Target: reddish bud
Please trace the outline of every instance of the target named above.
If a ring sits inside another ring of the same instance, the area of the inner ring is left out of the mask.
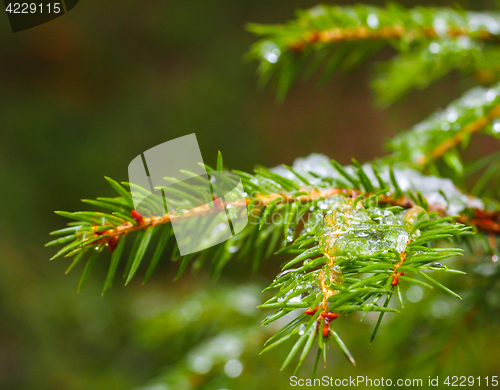
[[[324,317],[325,317],[325,320],[331,321],[335,320],[338,316],[337,314],[332,312],[327,312],[329,313],[326,313]]]
[[[117,245],[120,238],[120,236],[111,236],[106,244],[106,245],[110,251],[111,252],[113,252],[115,249]]]
[[[330,324],[326,322],[325,323],[323,327],[323,336],[326,337],[329,335],[330,331]]]
[[[315,314],[318,308],[317,307],[313,309],[307,308],[309,309],[306,309],[304,313],[308,315],[312,315]]]
[[[136,210],[132,210],[131,213],[131,218],[135,221],[140,225],[143,223],[144,219]]]

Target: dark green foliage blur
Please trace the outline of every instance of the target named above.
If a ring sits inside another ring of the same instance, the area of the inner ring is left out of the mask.
[[[263,265],[258,276],[251,274],[251,264],[234,262],[227,266],[218,282],[209,281],[207,268],[173,282],[178,265],[164,261],[159,270],[144,287],[139,277],[126,288],[117,280],[104,298],[99,297],[108,264],[98,264],[82,293],[76,293],[80,271],[64,276],[68,263],[64,258],[48,262],[54,250],[42,246],[49,239],[47,232],[61,227],[61,218],[51,210],[78,210],[81,206],[79,199],[113,195],[103,176],[126,180],[128,162],[141,152],[153,146],[185,134],[196,133],[206,163],[214,166],[217,150],[221,150],[228,168],[250,170],[256,163],[266,166],[292,163],[294,159],[317,151],[347,164],[352,156],[361,162],[382,155],[385,141],[402,129],[408,128],[461,94],[471,86],[453,73],[424,91],[412,91],[405,100],[385,110],[376,106],[369,84],[374,62],[391,57],[391,49],[380,51],[372,62],[346,74],[337,74],[326,86],[296,85],[283,103],[276,103],[274,90],[258,90],[254,64],[245,63],[242,56],[256,39],[243,28],[247,22],[279,23],[293,16],[294,9],[312,7],[318,1],[218,1],[136,2],[83,0],[69,14],[50,23],[12,35],[6,15],[0,21],[0,175],[0,238],[2,271],[0,275],[0,388],[10,389],[223,389],[287,389],[291,372],[278,371],[288,349],[276,350],[257,357],[270,331],[257,325],[269,312],[253,309],[263,300],[260,292],[276,274],[283,257]],[[467,284],[458,277],[441,279],[465,298],[463,302],[454,302],[442,292],[413,289],[408,296],[419,302],[407,304],[404,315],[386,315],[388,320],[371,347],[367,342],[375,320],[354,318],[337,326],[358,363],[353,368],[336,349],[330,354],[328,367],[317,374],[346,379],[349,375],[425,379],[430,375],[491,375],[500,365],[499,309],[498,286],[483,285],[481,277],[499,271],[488,267],[488,259],[477,258],[487,265],[466,264]],[[497,146],[478,136],[470,149],[475,157],[491,153]],[[494,9],[494,1],[458,1],[459,6],[473,10]],[[232,345],[225,356],[213,346]],[[244,370],[235,379],[226,374],[238,372],[238,360]],[[457,2],[435,0],[434,5],[449,6]],[[202,374],[208,358],[211,365],[210,375]],[[431,2],[404,1],[408,7]],[[304,376],[315,362],[307,361]]]

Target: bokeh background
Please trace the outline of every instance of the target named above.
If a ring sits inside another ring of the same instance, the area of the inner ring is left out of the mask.
[[[80,295],[76,291],[80,269],[64,275],[68,262],[65,258],[49,262],[54,250],[43,246],[49,239],[48,233],[66,223],[52,211],[82,209],[79,199],[114,195],[103,176],[126,180],[128,163],[139,153],[162,142],[190,133],[196,133],[206,164],[215,164],[217,149],[222,151],[227,167],[249,171],[256,164],[274,166],[314,152],[323,153],[345,164],[353,157],[363,162],[384,154],[384,141],[460,95],[469,84],[453,73],[425,91],[414,91],[403,101],[386,109],[375,106],[369,84],[376,62],[392,56],[390,48],[381,52],[371,61],[347,74],[338,74],[324,87],[311,82],[294,86],[284,103],[277,103],[273,89],[257,89],[256,64],[244,62],[243,56],[255,38],[243,28],[246,22],[279,23],[291,18],[295,9],[314,6],[317,0],[230,0],[154,1],[82,0],[70,13],[49,23],[13,35],[6,14],[0,16],[0,388],[5,389],[265,389],[288,388],[291,371],[278,371],[290,345],[258,358],[261,345],[272,330],[254,326],[268,313],[254,309],[263,298],[259,292],[276,274],[281,260],[269,262],[255,275],[248,263],[229,264],[219,282],[210,281],[207,268],[172,282],[178,265],[165,259],[151,281],[142,286],[140,277],[125,288],[118,280],[104,298],[99,297],[106,270],[104,257]],[[319,373],[341,379],[353,375],[366,375],[372,378],[426,378],[431,375],[500,375],[500,341],[498,333],[498,292],[481,283],[481,275],[497,271],[471,264],[473,276],[455,286],[465,297],[462,303],[453,302],[438,292],[439,300],[418,288],[406,293],[410,301],[404,314],[388,320],[374,345],[368,343],[373,321],[348,321],[338,329],[359,362],[353,369],[335,347],[330,350],[328,367]],[[470,9],[496,9],[496,1],[435,1],[434,5],[457,5]],[[473,146],[479,155],[493,146],[479,140]],[[408,6],[431,4],[426,1],[403,1]],[[301,376],[308,377],[312,362],[307,362]]]

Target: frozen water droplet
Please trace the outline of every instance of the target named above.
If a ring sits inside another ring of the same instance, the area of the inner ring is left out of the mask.
[[[305,324],[301,324],[299,327],[298,332],[299,335],[303,335],[305,331],[306,326]]]
[[[429,46],[429,51],[434,54],[438,53],[440,49],[440,47],[439,43],[435,42],[432,42]]]
[[[278,274],[275,279],[276,280],[280,279],[280,278],[289,273],[294,271],[294,269],[290,269],[286,270]]]
[[[277,54],[272,52],[269,52],[265,54],[265,56],[266,60],[271,63],[276,63],[278,60],[278,56]]]
[[[302,293],[301,295],[293,297],[289,300],[289,303],[300,303],[302,300]]]
[[[493,122],[493,127],[492,125],[493,132],[498,133],[500,133],[500,121],[499,119],[495,119]]]
[[[433,25],[435,31],[437,35],[442,36],[446,34],[447,30],[447,23],[445,19],[439,17],[434,20]]]
[[[486,93],[485,98],[486,96],[486,100],[491,101],[493,101],[497,96],[497,94],[495,90],[493,89],[489,89]]]
[[[281,54],[281,52],[277,45],[272,42],[266,42],[268,43],[262,45],[262,54],[265,59],[269,62],[271,63],[275,63],[278,61],[279,57]]]
[[[375,29],[379,26],[379,20],[376,14],[370,13],[367,18],[367,23],[370,28]]]
[[[458,118],[458,113],[456,109],[450,108],[452,109],[447,110],[447,120],[450,122],[455,122]]]
[[[189,366],[191,370],[199,374],[204,374],[208,373],[211,369],[213,365],[213,360],[211,357],[200,355],[196,356],[190,356],[188,360],[189,360]]]
[[[234,359],[230,360],[225,364],[224,369],[225,374],[229,377],[234,378],[238,377],[242,372],[243,368],[243,364],[237,359]]]
[[[461,36],[457,38],[457,43],[461,46],[466,49],[470,48],[472,45],[472,40],[467,36]]]
[[[447,122],[443,122],[441,125],[441,129],[445,131],[451,130],[450,129],[450,124]]]

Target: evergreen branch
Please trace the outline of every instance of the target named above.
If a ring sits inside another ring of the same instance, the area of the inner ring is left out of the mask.
[[[495,13],[481,13],[461,11],[442,8],[420,7],[408,10],[398,5],[391,4],[384,8],[364,5],[340,7],[336,6],[320,5],[310,9],[297,11],[297,18],[288,22],[284,25],[264,25],[250,24],[247,29],[264,38],[253,45],[249,53],[249,58],[260,60],[259,73],[264,84],[276,75],[278,84],[278,98],[283,98],[303,67],[306,77],[310,76],[320,67],[324,65],[323,77],[327,77],[338,69],[348,70],[357,64],[362,62],[384,46],[390,44],[401,53],[410,52],[415,47],[422,47],[423,43],[447,41],[465,38],[471,41],[489,41],[493,38],[497,39],[500,32],[500,15]],[[487,60],[477,63],[487,64]],[[419,78],[426,76],[419,73]],[[448,64],[448,69],[454,65]]]
[[[397,311],[388,306],[394,289],[403,281],[430,286],[417,279],[410,278],[404,274],[413,273],[431,281],[452,294],[456,294],[421,271],[428,263],[438,268],[437,260],[462,254],[461,250],[452,248],[440,249],[425,246],[425,256],[421,255],[423,246],[447,236],[456,237],[467,233],[462,225],[450,223],[449,219],[436,217],[436,213],[428,215],[422,207],[415,206],[402,213],[400,209],[394,212],[376,207],[365,208],[355,199],[339,195],[328,199],[327,214],[310,222],[316,229],[308,225],[305,234],[316,230],[317,245],[283,266],[283,270],[271,284],[270,288],[279,288],[278,292],[260,307],[278,309],[277,313],[263,320],[267,324],[294,310],[305,310],[304,315],[291,322],[268,341],[274,341],[265,350],[272,348],[295,336],[299,337],[283,365],[287,366],[302,346],[303,350],[296,369],[296,373],[310,349],[314,338],[319,337],[319,349],[324,349],[331,337],[354,365],[354,360],[339,336],[333,331],[331,323],[343,313],[358,311],[366,314],[373,311],[381,312],[371,340],[378,330],[384,313]],[[289,264],[296,264],[300,261],[303,265],[289,270]],[[385,296],[385,305],[379,306],[378,301]]]
[[[458,132],[450,139],[444,141],[433,150],[430,158],[423,157],[417,162],[421,165],[426,165],[442,156],[452,148],[457,146],[463,142],[465,138],[484,129],[487,125],[491,123],[500,116],[500,103],[498,103],[484,116],[479,117],[473,122],[469,123]]]
[[[243,198],[223,207],[228,221],[238,217],[235,209],[247,210],[250,224],[239,232],[229,223],[232,236],[219,245],[181,257],[176,278],[180,277],[190,263],[195,271],[210,257],[213,276],[217,277],[232,258],[252,259],[254,272],[262,260],[274,253],[291,256],[282,266],[281,271],[265,290],[274,292],[259,308],[277,310],[261,322],[266,326],[291,313],[297,316],[271,336],[265,344],[264,352],[294,340],[281,369],[297,360],[295,375],[318,341],[314,373],[321,357],[326,360],[326,346],[334,342],[354,366],[355,360],[332,324],[350,313],[358,313],[363,318],[373,312],[379,315],[370,340],[374,341],[386,313],[399,313],[391,301],[396,292],[404,309],[400,286],[414,284],[432,289],[436,287],[461,300],[458,294],[431,276],[434,271],[459,275],[465,272],[448,268],[442,261],[462,255],[463,249],[453,245],[464,244],[473,252],[472,243],[478,242],[498,260],[495,234],[500,234],[500,206],[491,199],[479,199],[459,190],[451,180],[440,178],[437,163],[443,161],[455,172],[455,179],[484,168],[493,161],[473,187],[472,194],[481,194],[500,164],[497,153],[464,169],[456,147],[466,145],[473,134],[480,132],[498,138],[500,133],[500,83],[488,89],[480,88],[470,91],[443,111],[396,138],[391,145],[396,152],[385,160],[363,165],[354,160],[351,166],[344,166],[323,156],[314,155],[296,161],[292,167],[284,165],[270,169],[258,165],[252,174],[238,171],[245,192]],[[489,82],[499,77],[497,42],[500,32],[500,15],[421,7],[409,10],[392,4],[384,8],[368,6],[343,7],[319,6],[307,11],[299,11],[297,19],[281,26],[250,25],[249,29],[264,38],[252,47],[250,57],[260,60],[260,73],[264,82],[277,75],[279,97],[283,97],[303,67],[308,77],[323,65],[325,78],[338,69],[349,70],[389,43],[399,52],[374,84],[382,100],[392,102],[413,88],[423,88],[455,68]],[[105,178],[119,196],[115,198],[84,199],[84,203],[105,211],[57,212],[60,216],[73,220],[66,227],[50,234],[60,236],[46,245],[64,245],[54,257],[74,257],[67,272],[86,260],[77,291],[83,287],[105,246],[112,254],[102,293],[111,286],[124,251],[126,236],[135,236],[123,268],[123,277],[126,286],[138,272],[151,247],[155,248],[143,279],[148,281],[174,236],[174,223],[184,221],[187,230],[195,225],[207,235],[215,235],[224,228],[207,217],[222,211],[216,201],[226,193],[213,184],[234,185],[229,179],[216,174],[223,170],[223,158],[219,151],[215,170],[205,165],[212,186],[200,177],[191,178],[210,188],[210,193],[195,190],[188,184],[170,177],[164,178],[168,184],[154,188],[154,193],[133,183],[121,183]],[[180,240],[170,257],[178,261],[184,252]],[[246,326],[236,337],[248,339],[251,332]],[[433,172],[435,176],[426,176],[408,166]],[[476,241],[467,240],[476,231],[482,232]],[[479,72],[493,72],[491,77],[478,77]],[[140,206],[133,206],[140,199]]]
[[[351,41],[374,40],[384,40],[401,39],[405,38],[411,40],[423,37],[428,39],[443,38],[444,35],[450,38],[456,38],[462,36],[470,36],[476,39],[487,39],[493,36],[488,30],[484,29],[478,33],[470,31],[466,28],[462,27],[451,27],[445,30],[444,33],[438,33],[435,28],[430,26],[421,26],[409,29],[399,25],[391,27],[383,27],[379,30],[371,30],[367,20],[367,26],[355,27],[332,28],[332,29],[321,31],[307,31],[302,38],[290,44],[288,49],[299,51],[303,50],[305,46],[317,43],[338,43]],[[371,22],[376,24],[378,22]]]
[[[381,104],[386,105],[394,102],[402,97],[412,89],[424,89],[453,70],[458,69],[464,74],[471,75],[484,84],[498,79],[500,69],[499,64],[500,52],[497,47],[485,47],[482,41],[474,41],[464,36],[457,39],[447,39],[435,40],[415,45],[412,50],[400,52],[396,57],[379,66],[380,70],[378,75],[371,85],[377,94],[377,99]]]
[[[397,207],[409,209],[419,206],[441,216],[454,215],[458,204],[462,206],[460,221],[473,226],[488,233],[500,233],[500,218],[497,212],[484,211],[476,201],[464,201],[464,195],[458,192],[448,194],[448,202],[439,202],[428,204],[423,197],[414,195],[410,187],[406,186],[404,191],[410,190],[404,195],[394,172],[389,173],[385,168],[381,171],[370,166],[343,167],[333,161],[330,165],[331,173],[320,179],[313,176],[313,172],[305,172],[299,164],[295,169],[282,171],[279,167],[272,171],[258,168],[256,176],[240,172],[245,186],[250,195],[242,201],[248,206],[250,216],[258,219],[240,235],[229,241],[226,245],[236,245],[247,251],[251,249],[250,244],[256,240],[265,240],[272,235],[273,247],[278,239],[280,228],[284,233],[285,237],[293,231],[312,207],[317,207],[335,196],[342,195],[369,204],[374,201],[386,207]],[[101,200],[92,204],[101,208],[104,201],[107,206],[121,211],[110,214],[97,212],[57,213],[63,216],[76,220],[70,228],[60,230],[52,233],[65,236],[50,242],[46,246],[66,244],[53,258],[64,255],[70,257],[82,252],[88,252],[93,248],[106,246],[113,253],[121,238],[135,232],[141,233],[135,240],[126,268],[127,283],[131,280],[143,258],[151,237],[157,226],[168,224],[174,220],[188,219],[208,215],[216,211],[208,204],[173,214],[143,216],[136,211],[131,209],[129,201],[123,198],[97,198]],[[169,240],[173,235],[170,227],[163,234],[145,278],[149,278]],[[216,268],[218,273],[231,256],[222,245],[218,252],[221,258]],[[417,185],[424,187],[433,180],[442,180],[445,187],[446,180],[416,175]],[[282,249],[290,254],[297,250],[302,254],[304,245],[311,240],[304,240],[299,247],[287,246]],[[282,215],[280,222],[271,224],[265,229],[271,217],[276,214]],[[278,182],[289,187],[292,191],[271,192],[281,186]],[[191,257],[187,257],[183,260],[180,272],[184,270]],[[113,182],[113,188],[123,195],[123,187],[117,188],[118,183]],[[114,272],[110,272],[105,285],[110,286]],[[401,173],[397,170],[396,175],[409,179],[408,172]],[[113,258],[112,267],[115,269],[119,260],[119,256]],[[352,182],[347,185],[343,181],[346,177]],[[349,184],[353,185],[359,188],[349,188]],[[250,192],[256,188],[261,192]],[[393,192],[387,193],[392,186]],[[130,218],[123,213],[129,212]],[[144,231],[149,233],[143,238]],[[449,210],[451,203],[455,207]]]
[[[492,13],[484,14],[454,10],[447,8],[431,8],[419,7],[406,11],[400,6],[390,5],[386,8],[362,5],[341,7],[335,6],[319,5],[309,10],[297,11],[298,18],[289,22],[285,25],[263,25],[249,24],[249,30],[259,35],[271,36],[275,41],[286,41],[288,50],[301,51],[308,45],[319,43],[339,43],[348,41],[406,39],[410,41],[422,38],[432,39],[445,37],[454,38],[462,36],[484,40],[500,34],[500,15]]]
[[[168,224],[176,219],[186,219],[212,214],[215,210],[207,205],[203,205],[189,210],[185,210],[182,215],[173,215],[167,214],[159,216],[144,217],[135,211],[131,211],[131,217],[126,219],[123,214],[121,223],[115,226],[110,226],[107,222],[101,225],[92,223],[91,230],[86,227],[80,229],[69,228],[74,234],[49,242],[45,246],[59,245],[72,240],[83,232],[85,237],[78,242],[81,247],[88,245],[100,246],[105,245],[113,252],[120,238],[138,230],[146,230],[151,227],[153,228],[159,225]],[[361,193],[357,190],[353,189],[338,188],[320,189],[309,191],[305,188],[298,192],[302,195],[295,196],[286,193],[254,194],[250,197],[245,199],[247,206],[256,201],[259,206],[252,208],[252,214],[259,214],[262,210],[278,201],[284,204],[290,203],[307,204],[320,199],[327,199],[336,195],[341,194],[354,199],[361,194],[365,197],[370,198],[375,194],[369,192]],[[490,233],[500,234],[500,216],[498,212],[487,211],[476,208],[472,208],[458,218],[461,222],[474,226],[480,230]],[[414,207],[417,202],[406,195],[396,198],[392,195],[378,194],[377,201],[380,205],[397,206],[407,209]],[[427,205],[429,210],[443,216],[447,215],[446,207],[440,203]],[[80,213],[56,212],[70,218],[83,218]],[[97,217],[88,219],[87,222],[96,223],[102,213],[86,212],[93,215]],[[265,223],[265,217],[260,222]]]
[[[451,294],[456,293],[421,272],[443,267],[439,261],[462,254],[461,248],[437,248],[436,243],[443,239],[456,239],[471,234],[468,227],[454,221],[450,208],[463,193],[448,193],[447,202],[429,203],[420,192],[402,181],[413,179],[424,192],[431,181],[444,184],[447,180],[420,175],[417,171],[399,171],[385,165],[361,165],[354,160],[353,166],[343,166],[326,158],[314,156],[297,161],[292,167],[256,168],[255,174],[238,172],[248,195],[243,201],[248,207],[249,216],[257,218],[245,229],[214,249],[214,275],[218,274],[235,252],[246,257],[254,253],[256,261],[263,257],[264,244],[271,237],[266,256],[275,251],[276,242],[282,234],[285,239],[279,253],[294,255],[267,289],[279,289],[276,294],[259,307],[266,309],[278,309],[276,313],[266,318],[263,323],[268,324],[297,309],[305,312],[272,337],[266,351],[299,335],[282,367],[287,367],[298,354],[297,372],[311,350],[316,338],[323,352],[330,341],[334,341],[354,365],[354,359],[331,324],[342,314],[379,312],[379,325],[385,312],[398,312],[388,305],[394,289],[402,282],[432,287],[425,281],[407,276],[412,274],[430,281]],[[107,246],[113,254],[103,292],[111,285],[124,245],[123,237],[136,232],[136,237],[126,262],[124,276],[127,285],[135,275],[158,228],[178,218],[185,219],[214,212],[208,204],[168,215],[153,215],[158,205],[151,199],[144,208],[144,216],[131,208],[131,199],[120,184],[108,179],[121,198],[97,198],[110,210],[115,206],[120,213],[130,212],[130,217],[121,219],[116,212],[109,214],[97,212],[57,213],[75,220],[70,227],[54,232],[65,236],[48,244],[67,244],[56,256],[76,256],[71,268],[87,253],[91,253],[79,284],[79,290],[87,279],[103,247]],[[498,214],[475,210],[474,219],[470,215],[475,199],[463,204],[464,221],[482,227],[488,218],[498,218]],[[150,277],[172,233],[169,226],[162,234],[146,274],[146,279]],[[201,264],[212,250],[206,249],[199,254],[195,264]],[[193,255],[182,258],[178,276],[183,272]],[[268,224],[267,219],[280,214],[280,220]],[[497,225],[489,224],[488,231],[497,230]],[[97,207],[104,207],[101,203],[87,202]],[[182,190],[175,195],[182,198]],[[384,306],[378,303],[385,298]],[[199,205],[201,199],[193,199]],[[218,166],[223,164],[220,156]]]
[[[460,98],[450,103],[446,109],[437,112],[424,121],[416,125],[412,129],[397,136],[389,143],[389,148],[395,152],[389,157],[389,161],[409,162],[418,169],[423,169],[432,166],[438,159],[442,158],[449,168],[454,170],[458,177],[462,176],[464,168],[456,149],[459,145],[466,146],[472,135],[480,132],[498,139],[500,130],[498,119],[500,115],[500,83],[488,88],[476,88],[467,92]]]

